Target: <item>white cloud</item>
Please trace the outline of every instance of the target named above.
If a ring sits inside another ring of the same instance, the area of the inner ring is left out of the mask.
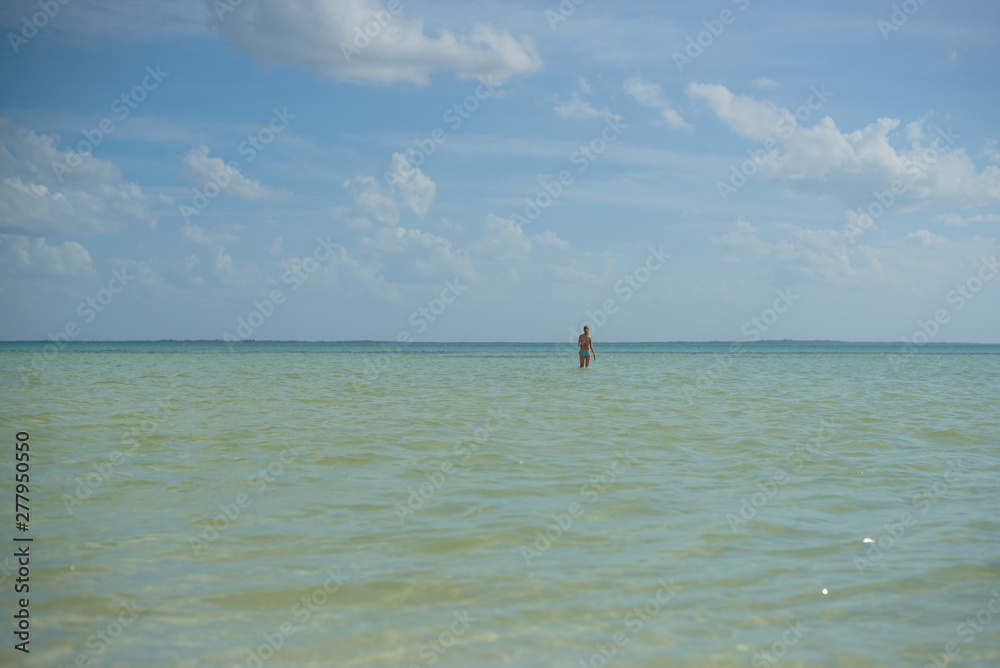
[[[464,226],[460,223],[453,223],[447,218],[441,218],[441,224],[442,228],[446,231],[458,233],[464,233]]]
[[[298,275],[309,275],[307,286],[323,294],[324,303],[330,298],[363,298],[366,302],[372,298],[397,303],[409,293],[427,294],[421,290],[426,286],[416,284],[420,281],[406,280],[398,283],[392,282],[383,275],[382,266],[378,261],[361,261],[343,246],[338,246],[330,250],[331,256],[316,269],[316,259],[310,255],[285,257],[280,260],[274,275],[283,276],[288,272]],[[405,270],[397,273],[405,274]]]
[[[228,293],[234,294],[260,285],[264,275],[258,266],[251,262],[242,262],[226,251],[226,243],[236,243],[247,228],[238,224],[223,224],[207,229],[189,223],[182,226],[180,230],[182,243],[194,247],[192,253],[172,262],[154,258],[145,262],[137,262],[140,272],[140,283],[150,289],[158,298],[168,294],[171,289],[183,291],[194,290],[198,291],[209,290],[217,294]],[[281,238],[276,238],[264,252],[281,250]]]
[[[946,240],[943,236],[936,235],[927,230],[920,230],[906,235],[905,240],[914,242],[919,245],[925,248],[940,245],[946,242]]]
[[[771,250],[770,244],[762,241],[758,238],[756,229],[749,223],[739,217],[736,222],[736,230],[724,235],[711,237],[712,243],[726,249],[758,256],[764,256],[769,254]]]
[[[371,221],[364,215],[359,214],[356,210],[350,207],[337,206],[331,208],[329,212],[334,219],[342,221],[348,227],[361,230],[368,229],[373,226]],[[345,189],[350,191],[352,181],[345,181]]]
[[[196,245],[217,246],[221,246],[229,243],[233,243],[239,240],[239,236],[244,230],[243,226],[236,224],[227,224],[215,226],[211,231],[207,231],[196,225],[188,223],[182,227],[182,236],[185,241]]]
[[[943,223],[943,224],[955,226],[960,226],[965,225],[968,221],[958,214],[942,214],[935,217],[935,222]]]
[[[548,230],[541,234],[533,237],[534,243],[541,247],[549,247],[561,250],[569,250],[569,243],[559,238],[555,232]]]
[[[958,214],[953,213],[951,214],[942,214],[935,217],[934,221],[948,225],[957,226],[963,226],[972,223],[1000,223],[1000,215],[991,214],[985,215],[975,215],[968,217],[963,217]]]
[[[538,267],[540,275],[544,276],[545,282],[552,281],[588,291],[592,288],[606,288],[614,285],[622,275],[621,257],[610,253],[593,254],[585,252],[575,257],[568,257],[559,262],[547,263]]]
[[[905,128],[908,141],[915,142],[922,141],[925,137],[924,129],[922,123],[917,120],[906,125]]]
[[[620,118],[618,115],[611,112],[607,106],[600,110],[597,109],[588,102],[582,100],[580,96],[579,92],[574,91],[569,101],[560,103],[557,95],[554,110],[561,118],[583,119],[594,118]]]
[[[244,289],[256,285],[260,279],[260,273],[256,265],[249,263],[239,263],[221,246],[207,246],[195,254],[189,255],[172,266],[157,271],[162,279],[178,288],[200,290],[205,288],[226,289]]]
[[[506,301],[512,299],[518,290],[528,286],[559,285],[553,294],[559,294],[562,300],[571,292],[575,300],[596,287],[613,285],[621,275],[620,267],[616,266],[616,257],[609,253],[595,254],[589,253],[571,254],[569,243],[550,230],[529,237],[521,226],[513,221],[490,213],[483,227],[482,236],[470,245],[470,250],[476,259],[482,288],[495,299]]]
[[[209,157],[209,149],[205,144],[190,150],[184,157],[183,161],[196,181],[201,187],[213,181],[222,191],[233,197],[246,200],[265,200],[275,198],[275,191],[261,184],[259,180],[251,180],[242,175],[238,169],[231,168],[220,158]]]
[[[394,153],[391,159],[391,169],[394,174],[401,175],[403,179],[397,179],[394,185],[399,191],[399,198],[401,206],[411,209],[418,217],[423,218],[426,214],[435,197],[436,191],[436,184],[418,168],[412,167],[407,157],[401,153]]]
[[[735,231],[725,235],[712,237],[712,243],[741,255],[768,262],[774,269],[790,273],[802,280],[839,283],[869,280],[884,274],[876,249],[860,244],[849,244],[843,232],[835,230],[811,230],[787,223],[779,223],[774,226],[784,234],[774,242],[761,239],[758,230],[742,219],[737,219]]]
[[[721,85],[690,83],[686,90],[687,94],[694,99],[702,101],[718,118],[726,123],[733,132],[757,141],[762,141],[775,137],[782,122],[790,123],[794,127],[797,122],[793,113],[780,108],[768,101],[760,102],[749,96],[737,96]]]
[[[888,203],[902,211],[933,206],[978,206],[1000,201],[1000,167],[989,166],[978,172],[965,150],[949,144],[944,131],[925,132],[922,120],[906,128],[907,144],[897,150],[894,145],[900,120],[880,118],[859,131],[841,132],[830,117],[824,117],[812,127],[800,127],[793,113],[770,102],[735,95],[723,86],[693,83],[686,90],[691,97],[702,102],[735,133],[761,143],[774,142],[774,150],[761,160],[760,169],[794,195],[820,197],[835,196],[852,208],[871,206],[881,192]],[[897,193],[886,192],[897,183]]]
[[[620,115],[612,113],[606,105],[600,110],[582,99],[581,94],[589,94],[593,91],[590,83],[583,77],[578,78],[578,90],[573,92],[569,101],[560,103],[559,94],[555,94],[555,113],[562,118],[582,119],[599,118],[609,118],[620,119]]]
[[[501,82],[514,75],[534,72],[541,67],[541,60],[527,35],[516,39],[508,33],[483,24],[476,25],[467,35],[458,35],[447,29],[434,30],[438,37],[427,36],[421,19],[407,18],[404,12],[391,14],[380,0],[284,0],[280,3],[261,0],[244,0],[231,12],[221,13],[216,10],[217,3],[207,0],[211,28],[236,47],[270,65],[289,63],[338,80],[383,84],[404,82],[426,85],[432,72],[453,71],[461,80],[491,75]],[[375,36],[369,39],[365,34],[366,27]]]
[[[384,261],[382,267],[387,279],[398,283],[421,282],[434,282],[450,275],[473,276],[475,272],[466,252],[452,249],[452,242],[428,232],[396,226],[379,228],[372,237],[361,237],[361,243],[376,260]]]
[[[93,275],[92,262],[89,252],[77,242],[67,241],[60,246],[49,246],[44,238],[38,237],[33,238],[17,235],[0,235],[0,264],[7,274],[35,278],[62,277],[80,277]]]
[[[1000,163],[1000,152],[997,148],[997,140],[990,138],[984,139],[984,146],[982,154],[988,158],[991,162]]]
[[[259,273],[256,266],[252,264],[239,264],[229,255],[225,253],[225,248],[219,247],[211,257],[206,274],[215,278],[222,286],[238,288],[246,288],[256,283]]]
[[[290,271],[293,276],[308,276],[308,284],[323,290],[334,290],[339,293],[343,292],[344,286],[340,280],[348,276],[359,279],[362,284],[369,284],[373,292],[378,292],[378,280],[370,281],[370,275],[362,271],[356,261],[348,256],[347,249],[341,245],[329,250],[330,256],[321,263],[317,263],[315,258],[311,256],[290,256],[282,258],[278,263],[278,270],[275,275],[286,276]]]
[[[478,254],[490,259],[501,261],[524,260],[528,258],[532,248],[532,243],[524,234],[521,226],[511,220],[505,219],[493,214],[488,214],[483,237],[472,244],[472,250]]]
[[[780,85],[778,82],[766,77],[760,77],[753,82],[759,88],[764,90],[768,90],[776,88]]]
[[[391,158],[390,177],[393,187],[384,184],[373,176],[359,176],[344,182],[344,189],[352,195],[354,210],[339,207],[332,210],[332,215],[342,220],[351,227],[358,229],[366,229],[371,227],[370,217],[383,224],[393,225],[398,222],[401,208],[408,208],[421,219],[426,215],[436,195],[436,184],[419,169],[411,166],[405,154],[396,152]]]
[[[0,119],[0,134],[3,142],[0,146],[0,231],[31,236],[110,233],[122,231],[131,224],[142,223],[152,227],[156,220],[149,211],[147,197],[138,185],[125,183],[119,170],[109,161],[98,160],[88,153],[80,154],[70,151],[59,151],[56,147],[57,137],[41,134],[21,128],[15,130],[9,121]]]
[[[624,90],[640,104],[658,110],[668,126],[673,129],[691,128],[673,107],[671,102],[663,96],[659,85],[646,82],[639,76],[632,76],[624,81],[623,86]]]
[[[862,244],[848,244],[843,233],[836,230],[810,230],[786,223],[776,226],[792,236],[778,242],[774,249],[774,258],[779,265],[808,279],[823,282],[861,282],[874,279],[884,273],[876,249]]]
[[[344,189],[353,195],[353,204],[356,210],[365,216],[371,216],[381,223],[394,224],[399,220],[399,207],[391,191],[372,176],[359,176],[344,182]],[[360,221],[353,219],[356,225],[360,226]]]
[[[275,237],[268,246],[264,248],[264,252],[273,257],[279,257],[283,256],[285,252],[283,246],[283,237]]]

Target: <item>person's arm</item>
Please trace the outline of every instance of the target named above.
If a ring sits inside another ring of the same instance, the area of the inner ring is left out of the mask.
[[[590,342],[590,351],[593,356],[593,357],[596,362],[596,352],[593,347],[593,343],[591,338]]]

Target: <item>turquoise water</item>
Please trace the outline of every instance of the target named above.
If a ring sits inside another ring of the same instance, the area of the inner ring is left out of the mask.
[[[1000,644],[1000,346],[928,345],[904,354],[898,344],[597,344],[594,368],[580,371],[571,348],[549,344],[245,344],[155,343],[72,344],[56,354],[37,344],[1,344],[4,498],[13,499],[14,435],[31,433],[31,522],[29,534],[15,532],[10,501],[10,536],[31,535],[31,654],[15,653],[10,634],[1,651],[3,665],[182,666],[799,666],[998,665]],[[0,570],[4,615],[14,612],[13,578]]]

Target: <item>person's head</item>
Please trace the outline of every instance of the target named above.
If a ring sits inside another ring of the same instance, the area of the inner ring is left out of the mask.
[[[584,334],[589,333],[589,326],[584,326],[583,329]]]

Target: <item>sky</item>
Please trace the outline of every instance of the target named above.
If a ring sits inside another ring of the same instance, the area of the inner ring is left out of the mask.
[[[1000,114],[1000,5],[993,0],[845,0],[836,3],[775,0],[475,2],[404,0],[6,0],[0,7],[0,308],[0,340],[142,340],[146,339],[458,341],[571,341],[588,322],[595,342],[773,339],[1000,343]]]

